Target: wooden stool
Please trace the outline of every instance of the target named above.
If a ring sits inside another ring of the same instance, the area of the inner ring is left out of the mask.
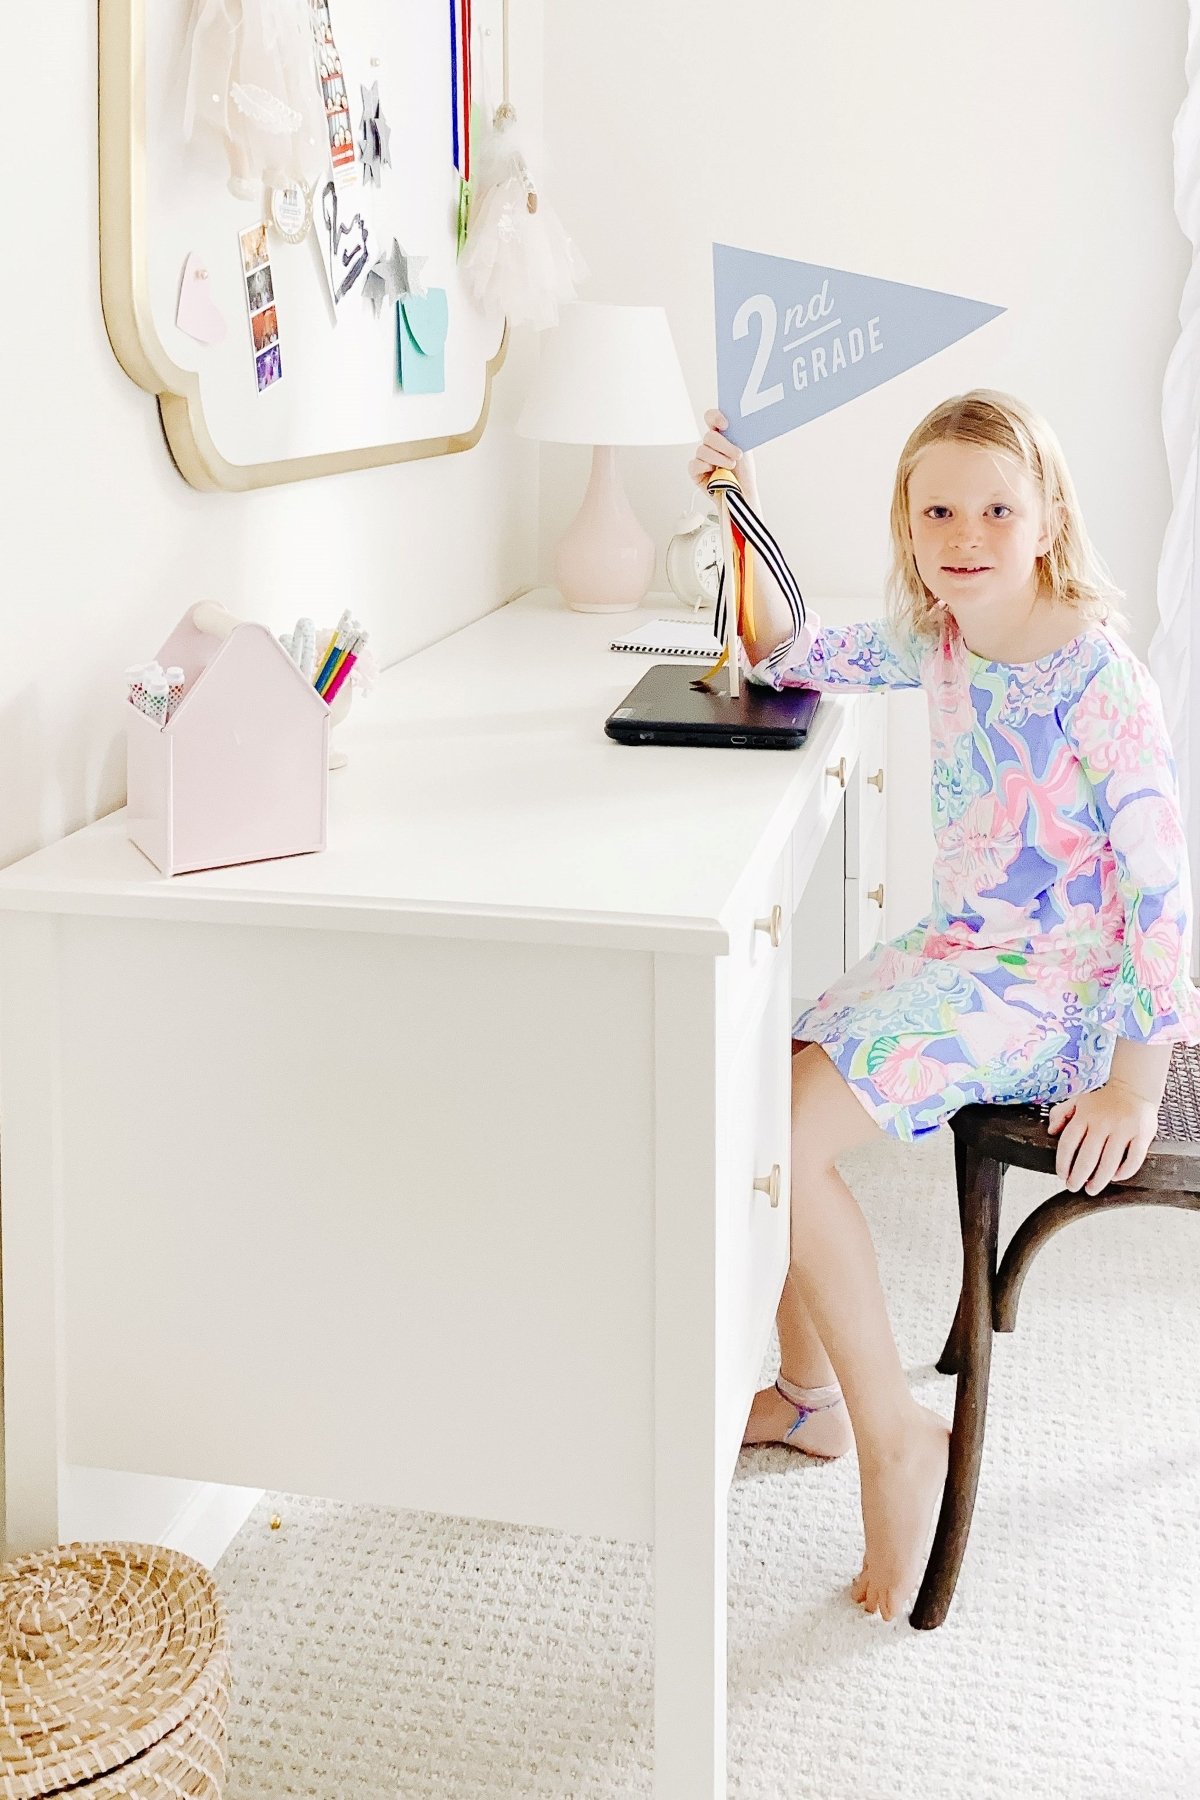
[[[1003,1177],[1010,1164],[1054,1174],[1058,1141],[1047,1130],[1049,1107],[979,1104],[966,1106],[951,1118],[963,1247],[963,1282],[953,1326],[937,1366],[941,1372],[958,1374],[947,1480],[931,1554],[910,1622],[917,1629],[933,1629],[943,1622],[951,1604],[970,1529],[983,1446],[993,1331],[1012,1332],[1023,1282],[1037,1250],[1066,1224],[1099,1211],[1125,1205],[1167,1205],[1200,1211],[1200,1047],[1176,1045],[1158,1118],[1158,1133],[1141,1168],[1130,1180],[1110,1185],[1097,1196],[1063,1191],[1039,1205],[1016,1229],[997,1267],[998,1239]]]

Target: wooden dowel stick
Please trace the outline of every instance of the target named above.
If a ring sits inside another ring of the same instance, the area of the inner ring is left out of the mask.
[[[729,650],[728,670],[729,694],[733,699],[740,696],[740,660],[738,650],[738,597],[737,574],[732,526],[728,505],[728,490],[720,487],[715,495],[721,531],[722,549],[725,571],[726,617],[725,645]]]

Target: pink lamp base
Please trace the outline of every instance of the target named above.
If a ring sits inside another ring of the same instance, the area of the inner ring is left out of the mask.
[[[649,589],[655,566],[655,544],[634,513],[621,484],[614,446],[594,446],[590,478],[580,510],[555,548],[554,582],[571,610],[595,613],[622,613],[637,609]]]

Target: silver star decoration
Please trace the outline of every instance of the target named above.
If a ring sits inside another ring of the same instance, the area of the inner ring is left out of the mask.
[[[381,185],[381,166],[386,163],[390,168],[390,127],[381,113],[378,86],[376,81],[369,89],[360,83],[363,108],[358,147],[363,169],[364,185]]]
[[[426,289],[419,275],[419,267],[429,260],[426,255],[417,257],[406,253],[394,236],[390,249],[379,256],[367,274],[364,291],[374,310],[375,318],[379,317],[383,307],[409,295],[425,295]]]
[[[427,291],[421,272],[428,259],[428,255],[416,255],[405,252],[397,245],[403,270],[403,283],[398,297],[404,297],[408,295],[424,296]]]

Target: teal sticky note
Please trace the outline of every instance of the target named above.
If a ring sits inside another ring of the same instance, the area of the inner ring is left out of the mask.
[[[448,296],[446,290],[435,288],[420,296],[410,294],[397,301],[397,348],[399,385],[407,393],[437,393],[445,390],[445,344],[448,331]]]

